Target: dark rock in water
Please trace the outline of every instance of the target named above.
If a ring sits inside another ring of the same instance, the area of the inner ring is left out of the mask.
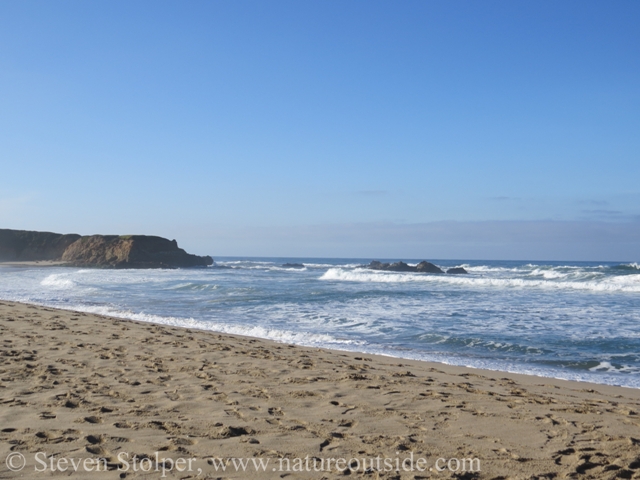
[[[376,270],[391,271],[392,264],[387,263],[383,263],[378,261],[372,261],[368,266],[369,269]],[[398,264],[394,264],[392,265],[397,265]]]
[[[386,263],[382,263],[378,261],[372,261],[368,266],[369,269],[378,270],[400,272],[409,272],[432,273],[445,273],[440,268],[433,264],[425,261],[421,262],[416,266],[411,266],[401,261],[392,264]]]
[[[416,270],[419,272],[426,273],[444,273],[442,269],[431,263],[426,261],[422,261],[416,266]]]
[[[69,234],[65,235],[48,232],[42,232],[0,229],[0,261],[26,261],[59,260],[67,247],[79,239],[81,235],[73,234]]]
[[[378,261],[372,261],[368,266],[369,269],[378,270],[386,270],[384,269],[390,265],[387,263],[382,263]]]
[[[72,266],[109,268],[175,268],[213,265],[213,259],[207,255],[203,257],[189,254],[179,248],[176,241],[154,236],[134,235],[123,236],[107,235],[81,236],[76,234],[64,235],[47,232],[0,230],[0,261],[20,261],[61,260]]]
[[[468,274],[468,272],[462,267],[453,267],[455,268],[450,268],[445,272],[448,274]]]
[[[305,266],[304,264],[296,263],[286,263],[281,266],[284,268],[305,268]]]
[[[403,262],[389,263],[382,263],[375,260],[367,266],[372,270],[384,270],[388,272],[415,272],[417,267],[412,267]]]
[[[415,272],[416,268],[409,265],[401,261],[389,265],[389,266],[385,269],[389,271],[400,272]]]

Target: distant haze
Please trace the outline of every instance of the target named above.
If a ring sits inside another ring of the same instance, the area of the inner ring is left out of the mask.
[[[215,2],[27,1],[0,2],[0,227],[65,233],[146,234],[174,238],[189,252],[212,255],[389,258],[427,258],[640,261],[640,1],[559,1],[485,2],[407,1]]]

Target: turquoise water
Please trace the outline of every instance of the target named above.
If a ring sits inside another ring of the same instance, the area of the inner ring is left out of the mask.
[[[470,275],[446,275],[371,271],[361,267],[371,259],[218,258],[214,267],[188,270],[102,270],[61,267],[0,269],[0,298],[141,320],[267,338],[284,342],[442,362],[453,364],[640,388],[640,265],[633,263],[462,261],[430,260],[442,267],[465,266]],[[286,263],[302,263],[302,268],[281,266]]]

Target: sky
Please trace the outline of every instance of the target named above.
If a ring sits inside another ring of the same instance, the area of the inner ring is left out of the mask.
[[[174,238],[189,252],[219,256],[291,256],[308,257],[640,261],[640,1],[626,1],[332,1],[59,1],[1,0],[0,11],[0,228],[91,234],[151,234]]]

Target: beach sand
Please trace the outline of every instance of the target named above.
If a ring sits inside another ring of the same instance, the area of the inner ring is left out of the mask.
[[[452,478],[640,478],[640,390],[550,379],[384,357],[294,346],[245,337],[192,330],[0,301],[0,478],[41,478],[71,476],[75,478],[286,478]],[[251,463],[238,473],[231,458],[247,458],[269,462],[265,471],[257,471]],[[373,463],[374,471],[364,472],[354,461],[350,470],[342,471],[351,458]],[[390,464],[401,471],[382,471]],[[218,462],[227,459],[225,472]],[[27,465],[16,473],[22,459]]]

